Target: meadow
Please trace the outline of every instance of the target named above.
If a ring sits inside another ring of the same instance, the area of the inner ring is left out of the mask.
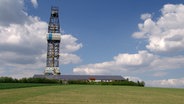
[[[0,90],[0,104],[184,104],[184,89],[180,89],[158,88],[137,87],[127,86],[113,86],[91,85],[53,85],[51,86],[46,86],[34,87],[24,88],[6,89]]]

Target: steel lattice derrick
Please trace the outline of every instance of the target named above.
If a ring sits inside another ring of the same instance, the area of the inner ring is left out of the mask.
[[[53,75],[57,75],[60,74],[59,65],[59,49],[61,36],[60,33],[59,15],[59,9],[56,7],[51,7],[51,12],[49,24],[48,28],[47,41],[48,42],[47,49],[47,61],[46,65],[45,74]]]

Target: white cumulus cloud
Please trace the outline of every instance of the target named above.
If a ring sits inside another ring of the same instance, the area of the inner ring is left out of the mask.
[[[138,24],[139,29],[140,31],[134,33],[133,36],[133,37],[138,38],[144,38],[148,39],[149,42],[147,46],[146,44],[146,48],[153,52],[173,52],[184,51],[184,45],[183,47],[184,41],[184,19],[183,21],[184,15],[183,13],[184,9],[184,5],[182,4],[175,5],[173,4],[165,4],[161,10],[162,15],[156,20],[153,20],[148,14],[144,14],[140,17],[144,20],[144,23],[142,23]],[[148,17],[150,18],[147,18]]]
[[[74,52],[80,49],[81,47],[82,49],[82,43],[77,43],[77,40],[79,40],[70,34],[64,34],[66,35],[62,35],[61,40],[61,45],[62,43],[61,48],[61,52],[64,53],[69,53]]]
[[[148,81],[146,82],[146,86],[153,87],[162,87],[177,88],[184,88],[184,78],[180,78],[176,79],[168,79],[164,80],[166,79],[162,80],[158,80]]]
[[[144,13],[146,14],[142,14],[141,17],[142,20],[145,20],[152,17],[152,15],[148,13]]]
[[[61,62],[59,63],[64,64],[68,64],[73,63],[71,64],[76,64],[80,62],[81,62],[81,61],[80,57],[74,54],[68,53],[61,53],[60,56],[61,57],[60,60]]]
[[[114,57],[115,58],[111,61],[104,62],[100,63],[84,65],[75,68],[72,70],[76,73],[89,74],[123,74],[129,72],[133,72],[137,70],[143,69],[147,70],[148,67],[151,67],[151,65],[157,58],[158,57],[146,51],[140,51],[136,54],[127,54],[129,53],[120,54]]]
[[[149,53],[146,51],[139,51],[138,54],[127,54],[129,53],[125,54],[127,53],[123,54],[119,54],[119,55],[114,57],[114,61],[115,60],[117,64],[128,66],[136,66],[148,64],[153,61],[156,57],[157,56],[152,55],[154,54]]]
[[[23,11],[24,7],[24,1],[22,0],[0,0],[0,25],[3,26],[1,25],[5,26],[9,25],[11,23],[15,23],[22,24],[26,22],[29,22],[29,18],[28,20],[26,12]]]
[[[38,7],[38,3],[37,0],[31,0],[31,2],[35,9],[36,8]]]

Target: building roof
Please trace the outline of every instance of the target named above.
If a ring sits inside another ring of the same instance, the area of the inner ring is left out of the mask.
[[[35,75],[32,77],[37,78],[47,78],[51,79],[66,80],[91,80],[89,79],[98,80],[125,80],[122,76],[114,75]]]

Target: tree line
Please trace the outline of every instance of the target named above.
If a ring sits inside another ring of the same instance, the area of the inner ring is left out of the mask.
[[[59,81],[55,79],[40,78],[24,78],[18,79],[10,77],[0,77],[0,83],[59,83]]]
[[[88,85],[112,85],[127,86],[139,86],[143,87],[145,86],[145,82],[143,81],[136,81],[138,82],[129,81],[128,79],[124,80],[118,81],[102,82],[104,81],[100,82],[96,82],[93,80],[74,80],[64,81],[55,79],[39,78],[23,78],[19,79],[8,77],[0,77],[0,83],[44,83],[51,84],[49,83],[58,84],[73,84]]]
[[[70,80],[66,82],[69,84],[75,84],[90,85],[112,85],[127,86],[137,86],[144,87],[145,86],[145,82],[143,81],[136,81],[138,82],[129,81],[128,79],[126,80],[112,81],[108,82],[104,82],[102,81],[103,82],[99,82],[84,80]]]

